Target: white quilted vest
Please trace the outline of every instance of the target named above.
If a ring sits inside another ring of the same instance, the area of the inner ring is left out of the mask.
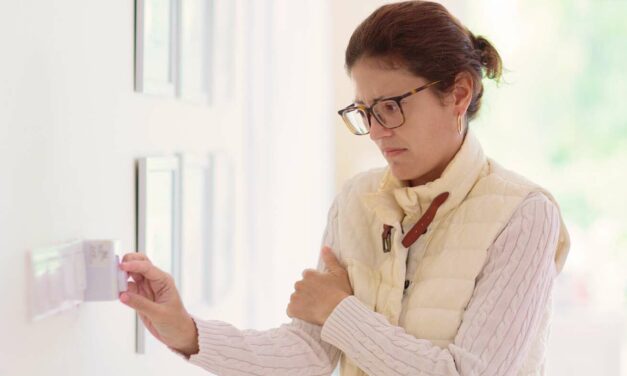
[[[485,263],[487,251],[507,224],[517,208],[528,194],[538,190],[554,201],[550,194],[530,181],[503,168],[484,156],[481,146],[472,132],[468,132],[462,146],[439,179],[418,187],[406,187],[387,170],[381,169],[360,174],[347,183],[338,197],[338,251],[342,263],[346,265],[355,296],[371,309],[384,315],[391,324],[400,326],[417,338],[430,340],[433,344],[444,348],[452,343],[460,325],[462,316],[474,290],[475,280]],[[449,198],[439,208],[427,231],[411,247],[413,253],[418,252],[422,257],[414,276],[406,276],[406,263],[409,249],[400,244],[404,234],[424,213],[434,198],[442,192],[450,192]],[[549,303],[527,358],[518,374],[541,374],[544,361],[544,345],[548,332],[551,307]],[[555,260],[558,272],[562,270],[569,248],[569,236],[562,222]],[[349,359],[342,354],[340,370],[342,376],[366,375]],[[393,226],[391,252],[383,253],[381,236],[384,224]],[[403,298],[405,279],[412,281]]]

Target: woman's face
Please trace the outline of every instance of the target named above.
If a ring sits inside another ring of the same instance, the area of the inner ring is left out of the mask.
[[[404,124],[398,128],[388,129],[381,126],[375,118],[371,117],[370,137],[378,147],[387,161],[394,176],[400,180],[409,182],[411,186],[421,185],[438,178],[459,149],[464,137],[458,133],[458,116],[465,113],[471,98],[472,90],[472,79],[463,75],[457,82],[453,91],[442,100],[435,93],[433,87],[424,90],[403,99],[401,105],[406,118]],[[370,106],[378,98],[398,96],[428,83],[424,78],[416,76],[404,68],[393,69],[372,58],[362,58],[355,63],[351,70],[351,77],[355,85],[355,101]]]

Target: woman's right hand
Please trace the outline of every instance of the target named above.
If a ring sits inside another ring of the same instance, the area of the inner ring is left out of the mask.
[[[172,277],[152,264],[148,258],[142,253],[129,253],[124,256],[120,265],[121,269],[128,272],[133,281],[128,283],[128,290],[120,294],[120,301],[136,310],[139,316],[146,327],[156,338],[171,348],[188,356],[199,352],[198,335],[196,325],[184,307]]]

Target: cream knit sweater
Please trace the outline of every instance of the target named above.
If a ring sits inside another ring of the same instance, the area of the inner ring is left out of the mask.
[[[542,193],[534,192],[523,200],[488,250],[486,258],[454,339],[447,347],[438,347],[430,341],[410,335],[401,327],[391,324],[388,317],[375,312],[354,296],[348,297],[338,305],[322,328],[298,320],[269,331],[240,330],[224,322],[195,319],[199,330],[200,353],[191,357],[191,362],[219,375],[329,375],[335,367],[341,352],[369,375],[463,375],[486,374],[491,375],[520,374],[523,361],[536,357],[541,365],[549,320],[551,287],[556,273],[555,252],[560,234],[560,217],[558,208]],[[330,211],[324,243],[337,250],[338,230],[337,226],[338,208],[336,201]],[[412,275],[420,263],[421,255],[409,248],[407,275]]]

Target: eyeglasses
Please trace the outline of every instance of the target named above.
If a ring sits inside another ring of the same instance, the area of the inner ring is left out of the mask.
[[[405,118],[401,103],[403,99],[424,90],[440,82],[439,80],[424,85],[399,96],[378,99],[369,107],[362,104],[352,104],[345,108],[337,111],[350,131],[356,135],[365,135],[369,133],[371,125],[371,116],[375,117],[379,124],[386,128],[390,129],[399,127],[404,124]]]

